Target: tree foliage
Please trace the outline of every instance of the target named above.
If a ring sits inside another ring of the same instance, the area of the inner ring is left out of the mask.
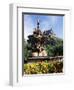
[[[57,37],[52,34],[53,35],[49,35],[43,34],[42,36],[43,38],[41,40],[34,36],[33,34],[28,36],[28,40],[26,42],[24,39],[24,57],[26,61],[30,55],[31,57],[32,52],[36,52],[37,50],[37,43],[39,43],[39,39],[40,40],[40,42],[41,46],[43,44],[43,46],[47,52],[48,56],[60,56],[61,55],[62,57],[63,53],[63,40]],[[42,43],[42,44],[41,44],[41,43]]]

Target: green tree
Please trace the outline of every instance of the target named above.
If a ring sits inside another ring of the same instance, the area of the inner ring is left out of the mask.
[[[54,55],[53,50],[54,52],[54,47],[50,45],[46,45],[48,46],[45,46],[45,48],[48,54],[48,56],[53,56]]]
[[[27,61],[29,56],[31,56],[31,49],[29,48],[31,48],[30,44],[28,44],[24,39],[24,60]]]

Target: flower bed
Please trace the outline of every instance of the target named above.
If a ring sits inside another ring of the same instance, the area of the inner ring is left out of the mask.
[[[31,63],[24,64],[24,70],[25,74],[41,74],[54,73],[60,73],[64,71],[62,71],[63,67],[63,61],[59,61],[61,62],[57,61],[50,62],[44,61],[41,62]]]

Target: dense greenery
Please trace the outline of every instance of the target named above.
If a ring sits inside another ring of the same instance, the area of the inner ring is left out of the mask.
[[[48,54],[48,56],[60,56],[61,55],[62,57],[63,53],[63,40],[55,37],[54,38],[52,42],[55,42],[53,45],[50,43],[46,45],[45,44],[45,48]]]
[[[24,39],[24,58],[26,62],[29,56],[31,56],[32,51],[31,53],[31,49],[28,48],[31,48],[30,44],[28,44]]]
[[[51,37],[49,40],[50,42],[44,45],[44,47],[46,50],[48,54],[48,56],[60,56],[61,55],[62,57],[63,53],[63,40],[56,37],[53,37],[53,40]],[[30,55],[31,57],[32,51],[33,50],[35,50],[35,46],[34,48],[29,42],[28,44],[25,40],[24,43],[24,57],[27,62],[27,59]]]
[[[63,62],[61,61],[62,62],[57,61],[51,62],[46,62],[42,61],[44,62],[31,63],[24,64],[24,70],[25,74],[40,74],[53,73],[59,73],[63,72],[62,68],[63,70]]]
[[[24,40],[24,73],[27,74],[39,74],[54,73],[59,73],[63,72],[63,61],[59,60],[61,61],[55,59],[53,60],[47,60],[49,61],[45,60],[41,60],[41,56],[42,57],[44,58],[45,56],[45,59],[50,59],[48,58],[52,56],[54,59],[54,56],[63,56],[63,40],[57,37],[53,31],[52,28],[49,30],[41,31],[39,27],[39,19],[37,22],[37,28],[35,28],[35,29],[31,35],[28,35],[28,39],[26,40]],[[37,60],[33,60],[33,57],[37,58]],[[30,58],[31,56],[32,60]],[[29,60],[31,61],[28,61]]]

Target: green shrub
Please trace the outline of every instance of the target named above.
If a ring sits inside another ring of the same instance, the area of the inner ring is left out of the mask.
[[[63,66],[63,62],[56,62],[52,63],[46,62],[42,61],[44,62],[31,63],[24,64],[24,70],[25,74],[40,74],[53,73],[58,73],[62,72]]]
[[[55,64],[50,64],[48,65],[49,71],[49,73],[54,73],[56,69],[54,65]]]
[[[55,73],[56,71],[56,73],[61,72],[63,72],[63,62],[56,62],[54,65],[56,69]]]

